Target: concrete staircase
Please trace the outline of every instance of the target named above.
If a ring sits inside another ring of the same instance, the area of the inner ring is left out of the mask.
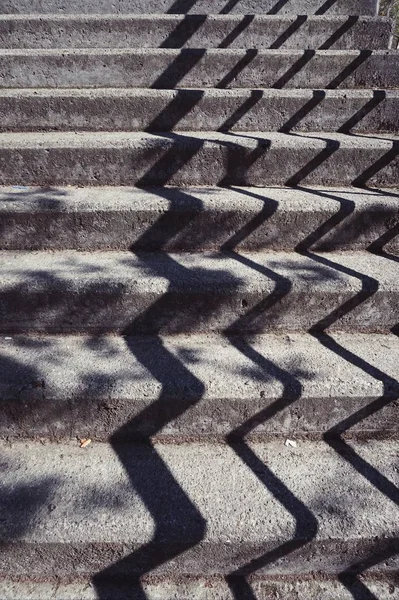
[[[399,53],[390,49],[392,22],[377,15],[376,0],[2,0],[0,11],[0,535],[0,600],[399,600]]]

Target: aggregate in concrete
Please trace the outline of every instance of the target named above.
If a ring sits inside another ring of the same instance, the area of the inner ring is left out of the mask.
[[[381,17],[343,16],[339,17],[313,16],[283,17],[276,15],[127,15],[60,15],[0,16],[0,48],[129,48],[133,47],[142,48],[179,48],[183,47],[200,48],[256,48],[260,49],[279,48],[308,49],[381,49],[389,47],[392,29],[391,20]]]
[[[270,577],[266,579],[250,581],[250,587],[256,600],[316,600],[353,600],[353,593],[358,590],[367,591],[377,599],[399,600],[399,587],[394,578],[362,578],[360,583],[355,579],[346,586],[337,579],[296,579],[286,581]],[[187,600],[235,600],[236,597],[224,578],[192,579],[187,578],[178,580],[163,579],[157,582],[143,581],[142,587],[132,584],[110,584],[106,586],[112,600],[139,600],[143,595],[143,589],[147,600]],[[16,582],[7,579],[0,582],[0,592],[2,600],[83,600],[102,600],[104,596],[102,588],[100,597],[92,582],[88,580],[82,582],[66,584],[61,582],[54,583]]]
[[[387,132],[399,132],[399,90],[345,90],[205,89],[160,90],[135,88],[69,89],[28,89],[0,89],[0,131],[48,131],[52,130],[63,131],[191,131],[296,131]]]
[[[396,259],[362,252],[303,256],[296,253],[184,253],[172,254],[160,253],[100,252],[96,253],[64,251],[58,253],[42,252],[23,252],[17,253],[2,251],[0,255],[2,274],[0,285],[0,332],[95,333],[113,332],[126,334],[209,332],[213,331],[238,332],[295,331],[313,328],[320,330],[328,326],[335,330],[354,331],[388,331],[399,322],[399,290],[398,265]]]
[[[225,575],[240,569],[245,573],[245,565],[257,575],[303,575],[322,570],[327,574],[334,575],[373,556],[375,569],[389,573],[397,570],[398,505],[396,500],[399,481],[397,441],[344,444],[347,453],[322,442],[299,442],[296,448],[286,447],[283,442],[220,445],[200,444],[164,445],[113,445],[94,443],[83,450],[76,441],[66,444],[25,443],[1,444],[2,477],[0,483],[2,509],[0,527],[2,546],[1,575],[11,577],[86,577],[94,574],[136,576],[143,574],[179,576],[184,574],[196,576]],[[94,583],[100,591],[102,579],[97,576]]]
[[[341,88],[379,88],[386,89],[399,87],[399,69],[398,52],[394,50],[314,50],[202,49],[143,49],[39,49],[0,49],[0,71],[2,75],[0,88],[20,88],[33,87],[56,88],[137,87],[165,89],[209,87],[214,88],[246,88],[250,87],[330,89]]]
[[[308,334],[271,334],[247,338],[207,335],[160,337],[8,336],[0,336],[0,437],[5,438],[43,438],[60,440],[78,437],[106,441],[111,434],[126,442],[150,437],[164,440],[223,439],[246,422],[251,424],[246,433],[256,439],[312,437],[316,438],[338,426],[335,436],[347,427],[347,436],[395,436],[398,432],[398,384],[399,341],[395,335],[335,333],[317,338]]]
[[[394,187],[398,185],[399,162],[399,137],[382,135],[373,136],[313,133],[291,135],[273,132],[252,132],[244,134],[230,134],[211,132],[192,132],[155,134],[136,132],[129,133],[113,132],[58,132],[38,133],[0,133],[0,185],[130,185],[147,186],[246,185],[253,186],[276,185],[371,185],[383,187]]]
[[[59,13],[64,14],[79,13],[145,13],[175,13],[180,14],[191,13],[198,14],[221,13],[232,13],[303,14],[340,14],[359,15],[364,14],[375,15],[378,11],[378,0],[342,0],[338,1],[312,0],[288,0],[283,2],[274,0],[239,0],[232,2],[224,0],[183,0],[179,1],[171,0],[70,0],[66,3],[62,0],[3,0],[0,13]]]
[[[268,250],[292,250],[300,244],[307,245],[315,250],[360,250],[381,245],[385,252],[399,253],[399,237],[395,233],[399,220],[398,208],[399,190],[363,190],[351,188],[214,188],[152,188],[144,189],[123,187],[79,188],[38,188],[26,186],[0,187],[0,248],[4,250],[78,249],[83,250],[143,250],[196,251],[217,249]]]

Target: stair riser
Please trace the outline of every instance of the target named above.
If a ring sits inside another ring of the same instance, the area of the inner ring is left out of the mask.
[[[378,0],[345,0],[337,1],[315,0],[289,0],[285,2],[274,0],[234,0],[230,2],[225,0],[120,0],[110,6],[109,0],[69,0],[67,4],[62,0],[3,0],[1,7],[1,13],[79,13],[108,13],[112,12],[127,13],[193,13],[197,14],[216,13],[228,13],[251,14],[255,13],[284,14],[347,14],[354,15],[358,14],[373,15],[377,13]]]
[[[148,50],[142,51],[60,51],[31,51],[5,50],[0,53],[0,70],[3,74],[1,88],[25,88],[29,87],[60,88],[78,87],[83,88],[108,87],[146,87],[162,89],[169,88],[198,87],[241,88],[245,87],[298,88],[399,88],[399,74],[397,53],[393,51],[358,52],[352,51],[308,51],[304,53],[299,51],[215,50]]]
[[[203,281],[200,290],[187,285],[171,292],[167,286],[154,284],[152,292],[141,291],[133,282],[114,280],[105,274],[102,281],[93,282],[82,279],[78,281],[46,272],[43,283],[39,275],[18,284],[2,286],[0,293],[1,312],[0,317],[0,333],[8,334],[19,333],[120,333],[135,335],[160,333],[165,334],[187,333],[227,330],[232,333],[259,333],[277,331],[307,331],[339,307],[349,305],[358,298],[360,291],[349,291],[340,281],[333,285],[327,280],[315,287],[306,287],[307,281],[292,282],[292,290],[280,289],[290,285],[290,280],[277,283],[277,292],[273,295],[273,281],[262,278],[259,284],[264,286],[263,291],[254,291],[241,285],[210,286],[209,282]],[[389,331],[399,320],[399,291],[382,289],[374,292],[365,278],[365,301],[334,321],[331,330],[346,331]],[[141,275],[133,270],[131,277]],[[317,271],[310,276],[317,278]],[[334,269],[330,276],[334,279]]]
[[[94,577],[102,571],[107,571],[115,563],[118,567],[113,569],[115,580],[132,578],[136,584],[142,568],[134,559],[123,561],[123,557],[139,554],[142,545],[130,541],[126,543],[89,542],[59,543],[26,543],[17,541],[4,546],[0,573],[2,577],[50,579],[56,571],[58,578],[76,580],[76,563],[79,563],[79,577]],[[151,565],[158,564],[159,568],[150,571],[153,577],[208,577],[226,575],[266,554],[273,552],[275,548],[292,540],[284,530],[278,540],[255,542],[241,541],[235,544],[229,542],[196,544],[195,538],[186,534],[184,540],[151,543]],[[394,574],[399,567],[396,551],[396,541],[394,537],[378,540],[368,538],[357,541],[345,539],[310,541],[304,536],[295,538],[296,546],[301,548],[294,553],[285,553],[276,566],[270,565],[260,567],[255,573],[259,577],[270,575],[305,575],[312,576],[313,572],[327,572],[331,577],[351,567],[354,562],[362,564],[371,556],[387,556],[390,550],[395,556],[380,566],[379,573]],[[129,497],[124,497],[122,502],[134,501],[136,495],[132,489]],[[164,565],[162,560],[165,555],[173,558],[173,567],[169,560]],[[109,503],[119,501],[110,495]],[[148,473],[154,468],[149,460]],[[76,512],[71,511],[70,518],[76,518]],[[102,585],[97,581],[96,588],[101,591]],[[179,526],[169,526],[173,533]],[[154,494],[158,494],[158,486],[154,486]],[[104,581],[105,589],[109,589],[109,583]],[[108,524],[112,523],[111,514],[108,518]],[[194,547],[186,550],[190,542]],[[270,520],[270,516],[265,515],[264,520]],[[86,512],[80,519],[86,520]],[[226,513],[230,505],[226,502]],[[94,485],[92,495],[97,491]],[[348,496],[347,501],[351,502],[352,498]],[[269,515],[274,514],[271,507]],[[106,530],[106,524],[101,526]]]
[[[100,210],[89,211],[75,210],[62,212],[56,209],[57,198],[52,209],[23,212],[2,211],[0,206],[0,250],[11,250],[72,249],[93,251],[102,250],[199,251],[226,248],[233,248],[245,250],[292,250],[336,215],[338,210],[324,210],[309,203],[308,210],[285,210],[283,204],[276,209],[273,201],[266,202],[263,210],[219,210],[215,208],[192,210],[139,209],[135,210]],[[364,250],[398,223],[398,208],[392,205],[373,208],[370,212],[365,208],[357,210],[312,245],[312,249],[321,251],[340,250]],[[395,238],[383,248],[387,251],[399,253],[399,236]],[[43,204],[47,201],[44,195]]]
[[[2,377],[0,388],[0,438],[41,438],[60,439],[88,438],[104,441],[120,429],[117,436],[120,441],[136,441],[151,437],[164,441],[223,439],[243,423],[270,408],[270,417],[260,421],[251,435],[254,439],[311,437],[319,438],[328,430],[381,398],[381,409],[352,424],[348,434],[369,438],[376,435],[386,437],[399,435],[399,424],[397,420],[399,385],[395,389],[389,381],[389,373],[395,376],[399,354],[396,337],[384,335],[335,335],[331,337],[332,351],[311,335],[268,336],[247,340],[214,336],[180,336],[168,339],[103,337],[98,338],[72,337],[15,338],[1,341]],[[350,356],[368,357],[369,365],[384,375],[379,379],[351,364]],[[240,375],[259,366],[259,376],[248,379]],[[280,410],[273,412],[271,406],[283,403]],[[180,374],[171,382],[171,369]],[[300,364],[300,370],[293,371],[292,364]],[[156,423],[166,423],[159,432]],[[162,393],[165,402],[157,402]],[[251,356],[259,362],[251,363]]]
[[[124,432],[116,437],[122,442],[142,442],[150,438],[165,443],[188,441],[221,441],[251,416],[266,410],[282,398],[278,397],[267,399],[214,398],[210,401],[202,400],[199,405],[177,420],[173,420],[175,411],[184,410],[187,400],[176,397],[168,399],[174,404],[170,409],[151,404],[145,396],[138,396],[138,389],[135,396],[110,400],[105,391],[111,392],[112,385],[104,386],[103,390],[96,390],[95,397],[82,395],[62,401],[51,396],[47,390],[44,394],[39,381],[37,390],[30,380],[22,394],[16,391],[16,396],[5,402],[2,398],[0,412],[0,439],[42,438],[55,441],[85,438],[106,442],[120,427]],[[263,440],[304,437],[312,439],[321,439],[328,429],[338,422],[349,418],[359,410],[365,410],[378,396],[355,398],[330,397],[293,399],[291,405],[263,424],[259,425],[250,439]],[[399,429],[397,420],[398,402],[393,398],[388,407],[352,428],[349,435],[362,439],[398,437]],[[141,421],[136,427],[134,420],[141,412],[147,410],[152,414],[145,426]],[[159,434],[153,435],[154,423],[169,418],[169,422]],[[132,426],[127,425],[132,419]]]
[[[350,185],[354,183],[390,187],[398,184],[399,161],[399,146],[388,141],[384,144],[348,145],[339,146],[339,142],[313,141],[311,146],[306,137],[304,142],[285,146],[271,143],[267,138],[250,140],[231,137],[221,141],[212,139],[208,141],[187,135],[181,136],[169,134],[169,137],[131,138],[115,139],[114,148],[106,143],[101,148],[101,142],[95,147],[81,145],[62,148],[46,147],[46,139],[42,148],[0,147],[0,184],[5,185],[37,185],[41,186],[70,185],[129,185],[152,186],[172,185],[176,186],[205,185],[295,185],[299,184],[320,185]]]
[[[96,131],[214,131],[218,130],[247,131],[259,130],[270,131],[350,131],[362,133],[399,131],[399,92],[368,92],[291,91],[273,92],[269,90],[227,90],[223,91],[201,90],[158,91],[153,93],[141,90],[119,91],[95,90],[88,92],[76,92],[54,93],[41,90],[36,93],[32,91],[6,91],[0,94],[0,130],[27,131],[53,130]]]
[[[142,586],[138,586],[134,583],[120,584],[116,582],[104,585],[103,589],[109,592],[110,597],[116,599],[132,596],[138,598],[145,593],[145,597],[149,600],[159,600],[164,597],[170,598],[179,597],[189,598],[193,600],[235,600],[237,596],[230,588],[227,582],[214,577],[207,579],[195,578],[182,581],[178,579],[169,581],[165,580],[152,582],[144,580]],[[295,593],[294,600],[309,600],[314,593],[316,598],[322,598],[330,600],[352,600],[350,593],[343,584],[334,579],[298,578],[275,578],[251,579],[251,588],[256,596],[257,600],[287,600],[290,593]],[[56,598],[58,593],[61,599],[97,600],[98,596],[89,580],[77,583],[23,582],[0,582],[0,590],[5,600],[31,600]],[[362,576],[362,584],[377,598],[388,598],[395,586],[395,576],[381,580],[373,574],[366,577]]]
[[[158,48],[179,48],[183,47],[200,48],[226,47],[267,49],[272,48],[290,48],[302,50],[306,48],[339,49],[379,49],[388,48],[391,37],[391,23],[385,19],[363,19],[356,17],[327,18],[323,17],[310,19],[306,17],[286,18],[253,16],[210,16],[202,15],[180,16],[139,16],[132,18],[63,18],[6,18],[0,19],[0,48]]]

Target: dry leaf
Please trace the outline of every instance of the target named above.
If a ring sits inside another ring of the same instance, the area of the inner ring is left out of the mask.
[[[92,440],[89,438],[84,438],[80,440],[80,448],[84,448],[91,444]]]

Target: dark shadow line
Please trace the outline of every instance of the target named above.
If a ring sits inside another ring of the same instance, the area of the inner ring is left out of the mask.
[[[190,9],[196,4],[197,0],[175,0],[171,7],[166,11],[166,14],[185,14],[189,13]]]
[[[285,182],[285,186],[286,185],[290,187],[295,187],[299,185],[303,180],[315,170],[331,156],[340,148],[340,142],[336,140],[328,139],[324,139],[326,144],[325,148],[296,173]]]
[[[324,100],[326,96],[326,92],[323,90],[313,90],[312,94],[312,98],[291,117],[278,131],[282,133],[288,133],[293,129],[315,108]]]
[[[343,69],[341,73],[334,78],[330,83],[326,85],[326,89],[336,89],[351,75],[364,63],[367,61],[372,54],[372,50],[361,50],[352,62]]]
[[[324,15],[335,3],[336,5],[337,0],[326,0],[322,6],[315,12],[315,15]]]
[[[348,16],[347,20],[321,45],[320,44],[319,50],[328,50],[354,26],[358,23],[360,16]]]
[[[228,1],[224,7],[220,10],[219,14],[226,14],[230,13],[233,8],[238,4],[240,0],[228,0]]]
[[[274,15],[278,14],[281,10],[290,0],[278,0],[274,6],[269,10],[267,14],[270,15]]]
[[[217,88],[226,88],[256,57],[258,54],[258,49],[249,49],[245,51],[245,54],[238,62],[230,71],[230,72],[223,77],[215,86]]]
[[[287,83],[301,70],[309,63],[316,54],[316,50],[308,49],[310,50],[305,50],[298,60],[274,83],[271,87],[275,89],[280,89],[284,88]]]
[[[299,30],[304,23],[308,20],[308,15],[298,15],[295,20],[291,24],[269,47],[269,49],[277,49],[281,48],[286,41]]]
[[[352,182],[353,187],[365,187],[370,179],[375,176],[378,172],[390,164],[394,160],[399,156],[399,141],[395,140],[392,140],[392,148],[376,161]]]
[[[176,95],[170,102],[151,122],[146,128],[145,131],[150,132],[167,132],[172,130],[202,99],[204,96],[204,90],[199,90],[188,89],[186,90],[176,90]]]
[[[257,229],[277,211],[278,207],[278,203],[276,200],[262,196],[253,192],[240,190],[241,193],[253,198],[262,200],[264,204],[263,209],[243,227],[225,242],[221,247],[221,251],[229,252],[234,250],[241,242]]]
[[[198,63],[206,53],[206,49],[192,49],[182,48],[179,53],[150,87],[152,89],[173,89]]]
[[[207,15],[184,15],[184,16],[167,38],[158,46],[161,48],[173,49],[182,48],[185,44],[201,27],[206,21],[208,17]]]
[[[228,48],[249,26],[253,21],[256,15],[244,15],[242,19],[238,24],[225,38],[218,46],[218,48]]]
[[[386,90],[373,90],[373,97],[359,110],[349,119],[342,125],[337,129],[337,132],[346,134],[350,132],[350,131],[382,102],[386,99]]]
[[[218,129],[218,131],[223,132],[229,131],[262,99],[264,94],[263,90],[251,90],[250,97],[246,99],[244,103],[229,117],[228,117]]]

